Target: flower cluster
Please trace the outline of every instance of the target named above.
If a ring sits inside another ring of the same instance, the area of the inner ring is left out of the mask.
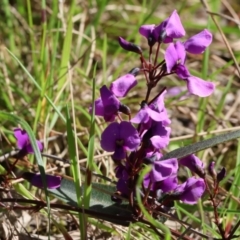
[[[202,97],[207,97],[213,92],[215,87],[213,83],[204,80],[192,75],[189,71],[186,65],[186,60],[187,52],[193,54],[201,54],[212,43],[212,34],[206,29],[184,41],[176,40],[185,36],[185,32],[178,14],[175,10],[167,19],[158,25],[144,25],[139,28],[139,33],[147,39],[149,47],[149,55],[148,60],[144,58],[142,48],[120,37],[119,38],[119,44],[123,49],[139,54],[141,63],[139,67],[134,68],[128,73],[118,78],[108,87],[105,85],[100,88],[100,97],[95,102],[95,114],[104,118],[109,124],[103,132],[101,136],[101,145],[102,149],[109,152],[113,152],[112,158],[116,166],[115,172],[118,179],[117,186],[117,194],[112,199],[119,200],[116,196],[120,195],[129,199],[130,204],[134,207],[136,203],[135,199],[136,185],[138,179],[145,165],[151,165],[151,170],[144,177],[141,190],[142,198],[146,207],[150,211],[160,206],[172,206],[174,201],[179,200],[188,204],[196,204],[199,199],[203,195],[206,188],[204,178],[205,176],[204,165],[201,160],[194,155],[191,155],[181,159],[174,158],[165,160],[161,160],[163,149],[168,146],[171,132],[170,122],[164,102],[164,97],[166,93],[166,87],[162,86],[162,90],[154,98],[150,99],[152,89],[159,83],[161,79],[172,74],[176,74],[178,78],[186,82],[189,93]],[[129,91],[136,86],[137,82],[136,76],[141,73],[146,79],[147,90],[145,99],[141,102],[139,111],[133,118],[129,107],[121,103],[121,98],[126,97]],[[178,179],[178,170],[180,165],[189,168],[194,175],[181,184]],[[166,46],[164,58],[159,61],[160,47]],[[154,56],[154,47],[156,47]],[[122,114],[126,114],[125,118]]]

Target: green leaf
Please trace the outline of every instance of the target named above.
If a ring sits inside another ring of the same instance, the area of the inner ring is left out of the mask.
[[[161,159],[162,160],[173,158],[181,158],[197,152],[217,145],[225,142],[239,138],[240,138],[240,130],[236,130],[238,131],[235,131],[219,135],[193,144],[183,147],[179,148],[168,153],[164,155]]]
[[[92,186],[93,186],[91,194],[90,204],[88,209],[95,213],[97,217],[107,221],[125,226],[129,225],[129,223],[133,221],[131,208],[128,203],[124,202],[120,203],[116,203],[111,200],[111,196],[115,191],[116,189],[114,185],[108,185],[97,183],[93,183]],[[48,189],[49,193],[53,194],[56,197],[69,205],[78,207],[75,185],[73,181],[67,179],[63,179],[59,188],[55,189]],[[83,185],[80,189],[83,195]],[[94,217],[94,214],[91,215]]]

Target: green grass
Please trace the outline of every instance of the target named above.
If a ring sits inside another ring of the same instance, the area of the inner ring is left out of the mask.
[[[201,57],[189,55],[187,63],[192,74],[216,83],[217,93],[205,99],[193,97],[182,102],[175,98],[167,98],[166,105],[175,124],[172,128],[172,139],[167,150],[172,150],[215,135],[212,131],[240,126],[240,120],[238,116],[239,108],[237,104],[239,84],[232,57],[220,35],[217,27],[205,10],[200,1],[195,1],[191,4],[187,1],[136,1],[131,0],[115,1],[66,1],[62,3],[58,1],[13,1],[3,0],[0,18],[1,39],[0,56],[0,66],[1,144],[1,152],[4,153],[15,146],[15,140],[12,135],[13,128],[24,122],[32,136],[43,140],[45,148],[44,152],[68,159],[73,163],[70,168],[62,168],[51,173],[74,178],[79,207],[89,207],[92,188],[91,183],[84,180],[98,181],[92,176],[92,171],[105,175],[113,180],[114,176],[114,166],[109,155],[96,158],[103,153],[99,141],[103,130],[106,126],[103,120],[89,113],[88,109],[91,105],[93,100],[99,97],[99,89],[105,83],[108,87],[112,81],[139,65],[139,58],[133,53],[128,53],[119,47],[117,37],[121,36],[130,41],[142,46],[145,55],[147,55],[147,42],[138,33],[139,26],[143,24],[158,24],[167,17],[174,9],[178,9],[188,37],[207,27],[214,35],[212,46]],[[240,177],[239,142],[235,141],[198,153],[205,163],[214,160],[218,168],[227,166],[227,181],[221,186],[231,194],[225,194],[220,215],[225,226],[234,225],[239,218],[239,204],[236,200],[239,196]],[[217,227],[212,223],[213,209],[203,200],[192,208],[182,204],[176,204],[177,215],[180,220],[185,221],[201,233],[215,237],[220,237]],[[100,232],[128,239],[145,239],[149,236],[156,237],[151,228],[135,223],[129,227],[120,227],[115,230],[106,223],[90,218],[85,214],[79,213],[78,218],[81,237],[85,240],[87,223],[97,227]],[[44,177],[44,169],[49,170],[56,166],[56,162],[38,154],[27,158],[32,165],[25,165],[20,160],[17,164],[18,169],[31,171],[35,170],[34,164]],[[141,101],[145,95],[146,86],[143,76],[139,76],[138,86],[133,89],[131,97],[123,100],[123,104],[128,104],[133,110],[132,117],[138,109]],[[230,45],[239,40],[239,29],[235,24],[215,16]],[[33,199],[32,194],[38,194],[39,199],[50,200],[44,190],[41,194],[28,183],[14,183],[14,190],[27,199]],[[47,208],[48,217],[57,229],[54,233],[45,231],[46,236],[59,233],[66,236],[68,229],[57,221],[56,214]],[[155,92],[160,91],[163,86],[184,86],[185,82],[171,76],[164,80]],[[220,1],[209,1],[210,11],[219,13],[226,8]],[[166,233],[166,240],[170,229],[157,225],[153,219],[152,224]],[[236,0],[230,4],[236,13],[240,10]],[[87,167],[89,174],[82,177],[81,166]],[[236,59],[240,60],[240,48],[234,51]],[[79,188],[80,182],[85,182],[84,195]],[[186,229],[185,225],[180,228],[182,234]],[[184,138],[189,134],[194,134],[192,138]],[[16,116],[15,120],[5,116]],[[88,157],[81,164],[77,162]],[[202,137],[201,132],[208,132]],[[181,135],[182,139],[175,139]],[[240,234],[238,229],[235,234]]]

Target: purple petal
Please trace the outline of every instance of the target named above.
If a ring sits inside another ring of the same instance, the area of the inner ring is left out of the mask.
[[[150,158],[154,156],[154,159],[155,157],[157,161],[160,160],[161,157],[163,156],[162,153],[158,152],[150,151],[152,152],[147,152],[146,155],[147,158]]]
[[[154,162],[153,168],[151,172],[150,171],[151,177],[152,182],[158,182],[163,180],[169,177],[177,172],[178,167],[178,163],[177,159],[173,158],[173,159],[164,160],[162,161],[158,161]]]
[[[119,161],[126,158],[126,153],[123,146],[117,146],[116,145],[115,150],[112,156],[112,159],[116,161]]]
[[[185,182],[177,186],[174,190],[174,192],[179,192],[177,193],[182,194],[185,190],[185,189],[187,182]]]
[[[150,173],[147,173],[144,177],[143,184],[145,188],[149,188],[148,187],[151,181]],[[153,190],[153,186],[152,184],[151,190]]]
[[[146,143],[150,142],[148,141],[150,140],[152,144],[156,151],[157,150],[161,149],[168,145],[171,129],[172,128],[166,127],[164,122],[152,122],[152,126],[145,132],[142,138],[142,141]]]
[[[178,64],[184,64],[186,59],[186,53],[185,48],[182,42],[178,41],[174,44],[177,54],[178,58]]]
[[[179,16],[176,10],[174,10],[170,16],[167,22],[166,29],[166,34],[168,37],[175,38],[180,38],[184,36],[185,36],[185,31],[183,27]]]
[[[184,80],[185,80],[189,77],[191,76],[186,66],[182,64],[180,64],[177,66],[176,73],[178,76],[180,78]]]
[[[61,177],[59,176],[46,175],[47,188],[48,187],[50,189],[54,189],[60,187],[61,183]]]
[[[166,35],[165,29],[168,21],[170,19],[168,18],[154,28],[153,33],[153,35],[156,40],[156,41],[160,41],[160,42],[164,41],[164,43],[169,43],[173,41],[173,39],[172,38],[168,38]],[[165,42],[166,39],[170,41]]]
[[[162,122],[154,122],[153,126],[152,127],[152,136],[156,136],[155,135],[166,138],[169,138],[171,132],[171,128],[169,127],[165,127]]]
[[[119,126],[120,130],[120,139],[123,139],[124,141],[124,145],[123,145],[125,150],[129,150],[132,151],[136,149],[139,145],[141,140],[139,136],[138,132],[131,124],[131,123],[124,121],[122,121]]]
[[[121,97],[125,97],[128,92],[137,84],[137,81],[134,75],[130,74],[127,74],[123,76],[114,81],[110,86],[110,90],[116,95],[114,96]]]
[[[102,149],[106,151],[111,152],[115,151],[116,145],[116,140],[120,139],[120,130],[119,123],[115,122],[111,123],[107,126],[107,127],[102,133],[101,138],[101,142],[100,142]]]
[[[118,112],[120,106],[120,102],[112,92],[105,86],[105,85],[101,87],[100,92],[100,93],[104,108],[104,119],[107,121],[112,121],[114,120],[116,115]]]
[[[196,204],[197,202],[202,196],[204,192],[206,187],[205,186],[204,180],[200,178],[197,179],[192,177],[187,180],[187,182],[185,182],[184,189],[183,193],[180,196],[180,200],[187,204]]]
[[[167,68],[167,72],[170,73],[177,63],[178,59],[178,55],[176,50],[175,47],[174,43],[170,43],[166,50],[165,55],[165,59]]]
[[[139,33],[143,36],[147,38],[147,39],[152,36],[153,31],[155,27],[155,24],[151,24],[153,25],[142,25],[139,29]]]
[[[25,149],[26,154],[30,154],[34,153],[33,149],[30,143],[24,147],[24,151]]]
[[[17,140],[17,145],[20,150],[22,150],[21,153],[21,155],[22,157],[28,154],[34,153],[33,149],[30,142],[29,136],[28,136],[26,131],[19,128],[15,129],[14,130],[14,135]],[[43,149],[43,144],[39,141],[37,140],[36,142],[39,149],[41,152]]]
[[[160,121],[162,122],[164,126],[168,126],[171,122],[171,121],[168,116],[167,111],[164,104],[164,98],[167,91],[165,90],[154,102],[149,105],[150,108],[155,111],[159,112],[161,115],[160,119],[161,119]]]
[[[122,165],[117,165],[117,167],[115,169],[116,177],[119,178],[126,180],[129,178],[129,177],[126,167]]]
[[[105,85],[101,87],[100,91],[101,97],[104,107],[105,108],[110,105],[116,106],[115,107],[116,109],[119,108],[120,103],[119,101],[109,89],[105,86]]]
[[[26,152],[32,154],[30,153],[34,153],[33,149],[30,142],[28,142],[30,143],[25,146],[25,150]],[[43,150],[43,144],[39,141],[37,140],[36,142],[39,150],[42,152]]]
[[[103,103],[101,98],[97,98],[99,99],[96,99],[94,105],[95,103],[95,115],[100,116],[102,116],[103,118],[104,114],[104,108]],[[89,111],[91,114],[92,110],[92,107],[90,107]]]
[[[43,185],[42,178],[40,174],[36,174],[28,172],[24,172],[26,173],[23,173],[22,177],[29,182],[34,186],[39,187],[37,188],[41,188],[45,187]],[[52,189],[54,189],[60,187],[61,183],[61,177],[59,176],[55,176],[46,174],[46,180],[47,188]]]
[[[133,52],[140,54],[142,53],[142,52],[141,48],[133,43],[127,41],[121,37],[119,37],[118,40],[121,47],[125,50]]]
[[[172,158],[172,159],[163,160],[159,160],[162,162],[162,166],[169,166],[167,167],[171,166],[172,171],[171,176],[174,175],[176,175],[178,171],[178,160],[176,158]]]
[[[165,179],[162,181],[158,183],[156,183],[158,189],[160,189],[164,192],[168,192],[175,189],[176,188],[178,183],[178,179],[176,175],[174,175],[170,177]]]
[[[17,140],[17,145],[19,149],[21,149],[27,145],[28,143],[29,145],[29,138],[26,131],[19,128],[15,128],[17,129],[14,129],[14,135]]]
[[[206,29],[201,32],[193,36],[187,40],[184,44],[185,49],[190,53],[195,54],[200,54],[204,52],[207,47],[211,44],[212,40],[212,34]]]
[[[167,145],[168,147],[169,142],[169,138],[163,138],[159,136],[152,136],[154,137],[150,138],[151,144],[152,144],[154,148],[159,150],[165,148]]]
[[[149,120],[149,116],[145,108],[141,109],[140,109],[137,114],[136,114],[134,118],[131,119],[131,122],[134,123],[138,124],[143,123],[147,123]]]
[[[191,171],[195,172],[197,166],[198,167],[203,169],[204,168],[204,164],[198,157],[193,154],[189,155],[179,160],[179,163],[184,166],[189,168]]]
[[[151,119],[157,122],[162,121],[166,118],[166,114],[162,112],[162,113],[157,112],[153,110],[149,107],[144,108],[146,109],[146,111]]]
[[[167,72],[170,73],[174,67],[179,65],[180,64],[184,64],[186,56],[186,54],[184,46],[181,42],[176,42],[175,44],[171,42],[166,50],[165,55],[165,59],[167,68]]]
[[[165,96],[167,92],[165,89],[158,98],[148,106],[153,110],[154,110],[160,113],[161,112],[165,110],[164,99]]]
[[[206,97],[212,94],[215,88],[215,85],[211,82],[205,81],[199,78],[194,76],[191,76],[187,78],[187,83],[188,91],[193,94],[202,97]]]

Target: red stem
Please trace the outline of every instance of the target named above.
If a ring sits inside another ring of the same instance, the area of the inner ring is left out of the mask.
[[[218,228],[223,240],[227,240],[228,239],[225,235],[225,232],[222,227],[220,221],[219,223],[219,218],[217,210],[217,206],[218,206],[215,201],[215,199],[210,189],[207,181],[205,177],[204,179],[204,183],[205,181],[206,188],[209,194],[210,199],[213,205],[214,211],[215,220],[215,224],[216,224]]]

